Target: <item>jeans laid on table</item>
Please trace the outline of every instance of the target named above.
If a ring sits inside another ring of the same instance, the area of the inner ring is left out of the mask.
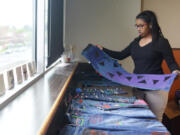
[[[155,134],[162,135],[166,135],[169,133],[167,132],[155,132],[157,131],[152,132],[148,131],[150,132],[146,131],[131,131],[121,130],[117,131],[105,130],[96,129],[92,128],[82,127],[76,127],[71,125],[67,125],[62,129],[61,129],[60,133],[57,135],[95,135],[93,134],[100,135],[153,135],[153,133]]]
[[[77,98],[88,99],[100,101],[113,102],[118,102],[131,103],[135,103],[133,102],[137,99],[133,96],[134,97],[129,97],[119,96],[113,95],[109,96],[111,95],[107,95],[100,93],[81,93],[77,94],[74,98],[76,99]]]
[[[80,89],[82,88],[77,88],[76,91],[78,93],[94,93],[108,95],[121,95],[128,94],[128,92],[123,90],[123,89],[115,87],[116,88],[86,88]]]
[[[153,132],[143,131],[129,131],[123,130],[119,131],[103,130],[92,129],[88,128],[84,128],[81,135],[95,135],[93,134],[100,135],[167,135],[170,133],[166,132],[161,132],[153,131],[155,132],[151,131]]]
[[[130,117],[143,118],[156,118],[154,114],[152,113],[150,109],[146,108],[131,108],[125,107],[113,109],[109,109],[105,110],[106,109],[101,109],[100,104],[101,106],[101,102],[99,101],[83,100],[82,99],[82,103],[78,102],[80,101],[72,100],[72,104],[70,106],[69,104],[68,113],[71,114],[77,113],[79,112],[83,113],[98,114],[106,114],[117,115]],[[105,105],[102,106],[112,106],[117,103],[112,103],[105,104],[106,103],[104,102],[103,102]],[[94,106],[93,104],[94,102]]]
[[[146,102],[143,101],[145,100],[138,99],[133,102],[135,103],[117,102],[118,103],[114,102],[99,101],[86,99],[79,99],[81,98],[73,100],[72,101],[72,105],[77,105],[75,104],[80,105],[90,107],[90,106],[98,108],[104,110],[114,110],[122,108],[149,108]]]
[[[80,113],[76,113],[74,114],[70,114],[68,118],[70,123],[75,126],[84,126],[90,128],[105,130],[121,130],[138,131],[157,132],[168,132],[166,128],[160,122],[156,120],[147,119],[143,119],[131,118],[117,115],[105,114],[92,114]]]

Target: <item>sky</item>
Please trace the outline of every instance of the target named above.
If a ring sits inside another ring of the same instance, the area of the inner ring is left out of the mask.
[[[9,25],[19,27],[23,27],[25,25],[32,25],[33,17],[33,0],[0,0],[0,26]]]

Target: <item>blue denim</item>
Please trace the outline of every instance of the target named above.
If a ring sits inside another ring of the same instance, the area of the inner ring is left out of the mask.
[[[86,128],[84,128],[83,132],[82,130],[82,135],[154,135],[152,134],[157,135],[167,135],[170,133],[166,132],[161,132],[153,131],[155,132],[141,131],[129,131],[123,130],[119,131],[101,130]]]
[[[80,88],[76,88],[76,92],[77,94],[81,94],[84,93],[82,94],[89,93],[104,94],[105,95],[121,95],[128,94],[128,92],[123,90],[120,88],[116,88],[118,87],[114,88],[105,88],[107,89],[99,88],[86,88],[82,89]]]
[[[104,114],[94,114],[79,113],[75,113],[77,114],[69,115],[69,122],[75,126],[85,126],[85,127],[98,129],[105,130],[120,130],[139,131],[143,131],[153,132],[155,131],[168,132],[167,130],[159,121],[151,119],[143,119],[131,118],[118,115]]]
[[[97,80],[99,81],[95,80],[81,80],[80,83],[85,87],[94,87],[92,86],[98,87],[102,87],[115,86],[120,86],[120,84],[112,82],[108,80]]]
[[[79,83],[80,83],[85,87],[93,87],[93,86],[97,87],[101,86],[99,87],[115,86],[121,86],[120,84],[113,82],[105,78],[98,75],[97,73],[93,72],[92,72],[89,74],[83,72],[82,74],[80,71],[79,75],[79,79],[78,77]]]
[[[67,113],[68,115],[71,114],[81,113],[94,114],[107,114],[116,115],[129,117],[138,118],[150,118],[155,119],[156,117],[149,109],[133,108],[126,108],[114,110],[109,111],[105,111],[97,109],[90,107],[91,108],[86,108],[78,109],[80,108],[76,109],[76,107],[74,110],[74,108]]]
[[[72,106],[76,105],[77,105],[82,108],[83,106],[88,107],[93,107],[103,110],[114,110],[122,108],[149,108],[145,101],[143,100],[137,99],[133,102],[135,103],[128,103],[124,102],[126,103],[122,102],[123,103],[117,102],[119,103],[113,102],[99,101],[86,99],[82,99],[76,98],[78,99],[73,99],[71,105],[74,109],[75,107]]]
[[[105,130],[96,129],[83,127],[77,127],[70,125],[66,125],[62,130],[61,128],[61,132],[57,135],[152,135],[153,133],[155,134],[156,132],[156,135],[158,134],[159,135],[166,135],[169,133],[167,132],[158,132],[156,131],[152,132],[148,131],[150,132],[146,131],[131,131],[121,130],[117,131]]]
[[[131,103],[135,103],[133,102],[137,99],[133,96],[134,97],[126,97],[122,96],[110,95],[112,96],[100,93],[79,93],[75,98],[89,99],[94,100],[100,101],[113,102],[120,102]]]
[[[101,75],[110,80],[114,82],[119,83],[123,85],[139,88],[143,89],[154,90],[162,90],[169,91],[173,82],[177,75],[178,74],[167,74],[163,75],[151,74],[131,74],[124,70],[119,64],[117,60],[113,59],[107,54],[98,48],[91,44],[90,44],[83,50],[82,55],[86,58],[91,62],[91,64],[95,70],[97,70]],[[144,77],[140,79],[139,76],[140,76]]]
[[[85,127],[80,127],[69,125],[67,125],[65,126],[61,129],[59,134],[57,135],[81,135],[84,128]]]
[[[77,112],[87,113],[94,114],[106,114],[117,115],[131,117],[148,118],[156,118],[156,116],[152,113],[150,109],[146,108],[135,108],[121,107],[114,109],[101,109],[100,105],[107,106],[116,106],[117,103],[110,102],[109,101],[107,105],[105,102],[104,102],[88,100],[83,100],[79,99],[81,100],[72,100],[72,104],[70,105],[68,109],[68,113],[73,114]],[[117,104],[122,106],[125,104]]]

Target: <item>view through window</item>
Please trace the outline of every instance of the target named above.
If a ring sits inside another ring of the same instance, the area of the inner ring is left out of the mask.
[[[1,17],[0,24],[0,72],[6,69],[14,67],[18,65],[27,61],[32,60],[34,40],[33,38],[34,30],[34,26],[33,11],[34,9],[33,4],[33,0],[1,0],[0,3],[0,19]]]

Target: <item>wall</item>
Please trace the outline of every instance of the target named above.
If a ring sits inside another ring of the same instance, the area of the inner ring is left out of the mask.
[[[88,43],[100,44],[105,47],[114,50],[121,50],[127,46],[138,34],[134,28],[135,20],[136,15],[140,12],[141,6],[141,0],[66,0],[66,21],[65,42],[66,46],[73,45],[73,51],[75,58],[81,61],[86,61],[81,55],[82,49],[86,47]],[[122,65],[131,73],[133,69],[133,63],[130,57],[128,59],[121,61]]]
[[[167,37],[173,49],[174,48],[180,48],[180,38],[179,34],[180,30],[180,0],[142,0],[142,10],[153,10],[157,15],[159,22],[160,25],[163,33],[165,37]]]

